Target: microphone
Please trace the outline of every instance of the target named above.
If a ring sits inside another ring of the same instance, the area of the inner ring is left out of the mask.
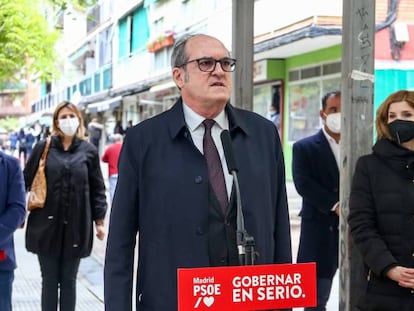
[[[231,139],[230,134],[228,130],[223,130],[220,136],[228,169],[229,172],[233,177],[236,195],[237,217],[236,240],[237,247],[239,256],[239,261],[240,265],[253,265],[254,263],[256,254],[254,250],[254,238],[248,234],[245,228],[244,221],[244,217],[242,208],[240,190],[237,173],[238,169],[235,159]]]

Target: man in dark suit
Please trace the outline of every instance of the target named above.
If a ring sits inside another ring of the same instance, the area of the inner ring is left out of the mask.
[[[5,311],[12,311],[12,294],[14,275],[14,270],[16,267],[16,262],[13,235],[16,229],[23,223],[26,211],[25,212],[26,196],[24,186],[23,174],[20,167],[19,160],[0,151],[0,310]]]
[[[341,97],[339,91],[327,93],[322,100],[322,108],[319,113],[323,123],[323,128],[314,135],[298,141],[293,145],[292,173],[295,186],[303,200],[301,212],[301,229],[299,246],[297,258],[297,263],[312,262],[317,262],[317,308],[305,308],[305,310],[326,310],[326,304],[329,298],[333,278],[338,267],[338,256],[339,192],[339,154]]]
[[[177,311],[177,268],[239,265],[236,243],[236,210],[232,176],[228,172],[219,135],[223,129],[229,129],[239,171],[238,175],[246,229],[255,238],[255,249],[259,254],[256,264],[291,263],[290,227],[285,182],[283,154],[276,127],[269,121],[255,113],[235,108],[228,103],[232,88],[231,73],[235,68],[236,63],[222,43],[214,37],[198,34],[183,38],[175,44],[171,58],[173,79],[181,92],[181,97],[171,109],[128,130],[120,156],[118,181],[111,213],[104,274],[106,311],[131,310],[132,301],[134,250],[137,232],[139,249],[136,297],[137,310]],[[215,178],[210,177],[210,165],[203,140],[211,123],[211,135],[219,155],[220,169],[215,173],[220,173],[223,186],[217,190]]]

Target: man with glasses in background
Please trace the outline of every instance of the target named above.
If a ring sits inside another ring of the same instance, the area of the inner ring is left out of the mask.
[[[229,130],[238,167],[240,188],[246,229],[255,239],[255,250],[259,253],[256,264],[291,263],[290,227],[285,182],[285,171],[282,150],[276,127],[268,120],[254,113],[233,107],[229,102],[232,86],[231,73],[235,70],[236,60],[232,58],[222,42],[211,36],[199,34],[184,37],[175,44],[171,59],[173,80],[181,92],[181,97],[170,110],[142,122],[127,132],[119,162],[119,177],[112,207],[105,263],[105,311],[132,310],[132,300],[134,252],[136,237],[139,232],[139,249],[137,279],[136,306],[139,311],[154,310],[177,311],[177,268],[240,265],[236,244],[236,200],[233,188],[233,178],[228,172],[220,136],[222,130]]]

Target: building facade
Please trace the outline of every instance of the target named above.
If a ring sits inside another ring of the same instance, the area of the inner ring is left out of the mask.
[[[43,88],[38,97],[32,101],[32,111],[38,113],[52,109],[62,98],[76,102],[83,110],[86,120],[96,116],[106,125],[106,135],[111,134],[116,121],[121,121],[124,127],[130,120],[135,124],[169,108],[180,95],[170,77],[170,58],[173,42],[185,34],[198,32],[206,33],[219,37],[231,51],[232,36],[238,34],[232,31],[232,0],[102,0],[85,12],[68,9],[60,15],[58,22],[62,30],[62,51],[65,61],[62,67],[62,78]],[[341,89],[341,67],[342,1],[322,0],[312,1],[292,0],[275,10],[273,0],[256,0],[255,4],[254,29],[253,111],[269,118],[269,106],[274,106],[279,114],[280,130],[287,166],[287,175],[290,179],[291,148],[294,142],[315,132],[321,127],[319,113],[321,96],[328,91]],[[389,93],[401,88],[414,89],[414,0],[377,0],[375,9],[376,21],[375,50],[375,109]]]

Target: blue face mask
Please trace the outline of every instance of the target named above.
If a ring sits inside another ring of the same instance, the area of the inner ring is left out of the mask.
[[[388,124],[388,127],[391,134],[394,140],[400,144],[408,141],[414,138],[414,122],[412,121],[404,120],[400,120],[398,119]]]

